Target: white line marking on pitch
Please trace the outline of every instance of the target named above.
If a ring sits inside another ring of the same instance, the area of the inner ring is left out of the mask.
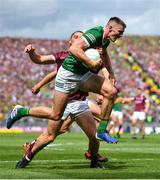
[[[43,162],[69,162],[78,161],[76,160],[83,162],[81,161],[85,161],[86,160],[78,159],[70,159],[66,160],[33,160],[33,162],[38,162],[36,163]],[[15,161],[17,160],[11,161],[6,161],[0,160],[0,163],[7,163],[12,162],[16,162],[19,160]]]
[[[44,162],[71,162],[76,161],[83,162],[86,160],[84,159],[85,160],[79,159],[70,159],[66,160],[34,160],[32,161],[36,163],[37,161],[37,163]],[[145,161],[143,160],[148,161],[153,161],[154,160],[155,162],[155,159],[149,158],[144,158],[146,159],[142,158],[143,159],[139,158],[134,158],[136,159],[130,159],[130,161],[141,161],[141,160]],[[16,162],[19,160],[15,161],[6,161],[0,160],[0,163],[5,163]],[[116,161],[120,160],[116,158],[112,158],[114,159],[110,159],[109,162]],[[127,161],[129,159],[123,159],[123,161]]]

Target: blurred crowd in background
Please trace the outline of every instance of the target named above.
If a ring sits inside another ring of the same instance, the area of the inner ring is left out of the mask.
[[[58,51],[67,50],[69,42],[60,40],[51,40],[15,38],[0,38],[0,121],[1,119],[0,125],[4,126],[4,121],[12,108],[17,104],[28,106],[33,106],[42,105],[51,106],[51,102],[54,94],[54,81],[47,86],[43,88],[39,94],[35,95],[32,94],[31,89],[36,82],[37,82],[48,73],[52,71],[55,67],[54,65],[38,65],[31,62],[28,56],[24,51],[25,46],[32,43],[40,54],[51,54]],[[116,42],[116,44],[112,44],[109,49],[109,53],[111,58],[113,67],[117,80],[117,87],[121,90],[122,96],[136,96],[136,89],[140,87],[140,88],[144,89],[144,94],[149,98],[150,104],[148,115],[150,122],[148,121],[152,126],[158,126],[160,115],[160,75],[159,71],[160,67],[160,37],[136,36],[126,36],[123,41]],[[125,105],[124,110],[127,116],[126,115],[127,120],[133,111],[133,104]],[[27,121],[20,121],[20,124],[25,125],[35,125],[35,122],[33,118],[27,118]],[[126,59],[126,54],[136,60],[136,65],[129,64]],[[43,121],[36,121],[41,125],[47,124],[45,120]],[[154,82],[153,87],[151,87],[152,83],[150,85],[151,80]],[[94,97],[92,94],[90,98]]]

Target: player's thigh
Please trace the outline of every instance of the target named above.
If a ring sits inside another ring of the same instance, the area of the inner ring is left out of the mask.
[[[53,104],[54,108],[54,112],[58,114],[60,113],[62,115],[64,111],[68,101],[68,99],[70,95],[70,93],[66,93],[58,91],[55,90]]]
[[[79,89],[89,92],[91,92],[99,94],[106,96],[106,94],[114,92],[112,91],[116,89],[115,88],[110,82],[111,81],[106,80],[102,77],[95,74],[92,74],[92,75],[88,80],[81,83],[79,87]]]
[[[131,125],[134,126],[137,124],[137,119],[131,119]]]
[[[80,115],[76,117],[76,121],[77,123],[82,129],[88,137],[95,137],[96,131],[96,124],[92,114],[90,113],[92,112],[86,112],[82,114],[80,114]]]
[[[134,111],[132,116],[131,117],[131,121],[132,125],[135,125],[136,124],[138,119],[139,119],[139,116],[137,112],[135,111]]]
[[[118,121],[121,126],[124,122],[124,121],[123,117],[120,117]]]
[[[139,119],[140,121],[144,121],[146,118],[146,114],[143,112],[139,112]]]
[[[81,83],[79,89],[89,92],[92,92],[104,95],[102,94],[103,92],[103,88],[106,88],[107,90],[107,86],[105,86],[105,83],[107,83],[104,78],[95,74],[91,74],[93,75],[87,80]]]
[[[111,120],[115,123],[117,123],[117,118],[113,111],[112,112],[110,116]]]

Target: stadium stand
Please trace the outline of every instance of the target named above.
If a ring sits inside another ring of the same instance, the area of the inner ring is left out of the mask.
[[[27,106],[44,105],[50,106],[50,102],[53,96],[54,83],[49,84],[47,87],[43,88],[41,92],[37,95],[33,95],[31,91],[32,86],[42,78],[46,74],[54,69],[54,65],[48,65],[42,66],[34,64],[30,61],[27,54],[23,51],[25,46],[30,43],[31,43],[35,46],[39,53],[44,54],[50,54],[50,53],[62,50],[66,50],[68,47],[67,41],[58,40],[13,38],[5,37],[7,38],[0,38],[0,119],[4,120],[13,106],[18,103]],[[120,41],[110,47],[110,53],[113,65],[114,70],[117,78],[117,86],[122,89],[127,96],[134,96],[134,90],[138,87],[144,88],[146,92],[147,92],[151,102],[150,114],[154,122],[158,122],[160,115],[160,87],[160,75],[159,71],[160,67],[160,61],[159,63],[160,55],[159,53],[160,49],[160,37],[144,36],[128,36],[124,38],[124,42]],[[27,118],[27,121],[19,122],[20,125],[25,126],[27,125],[34,126],[35,122],[32,118]],[[129,64],[126,60],[126,55],[131,56],[135,61],[141,69],[139,67]],[[146,80],[142,75],[142,74],[147,72],[147,76],[157,85],[152,87],[150,83],[151,83],[150,79]],[[37,121],[39,126],[42,126],[46,124],[46,120],[42,121]],[[128,104],[127,111],[132,111],[131,107]],[[1,128],[5,124],[3,120],[0,124]]]

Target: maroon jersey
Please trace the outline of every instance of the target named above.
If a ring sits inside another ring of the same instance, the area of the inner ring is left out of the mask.
[[[145,105],[146,97],[144,96],[136,96],[135,99],[135,111],[142,112],[145,110]]]
[[[69,54],[69,52],[67,51],[59,51],[61,52],[53,53],[54,58],[55,56],[55,61],[57,65],[57,72],[58,70],[62,64],[64,60]]]
[[[54,58],[55,56],[55,61],[57,65],[57,72],[58,70],[62,64],[64,60],[69,54],[69,52],[67,51],[60,51],[62,52],[53,53]],[[86,100],[87,95],[88,97],[88,92],[83,92],[85,91],[78,90],[78,91],[72,94],[69,98],[70,102],[72,100]]]

